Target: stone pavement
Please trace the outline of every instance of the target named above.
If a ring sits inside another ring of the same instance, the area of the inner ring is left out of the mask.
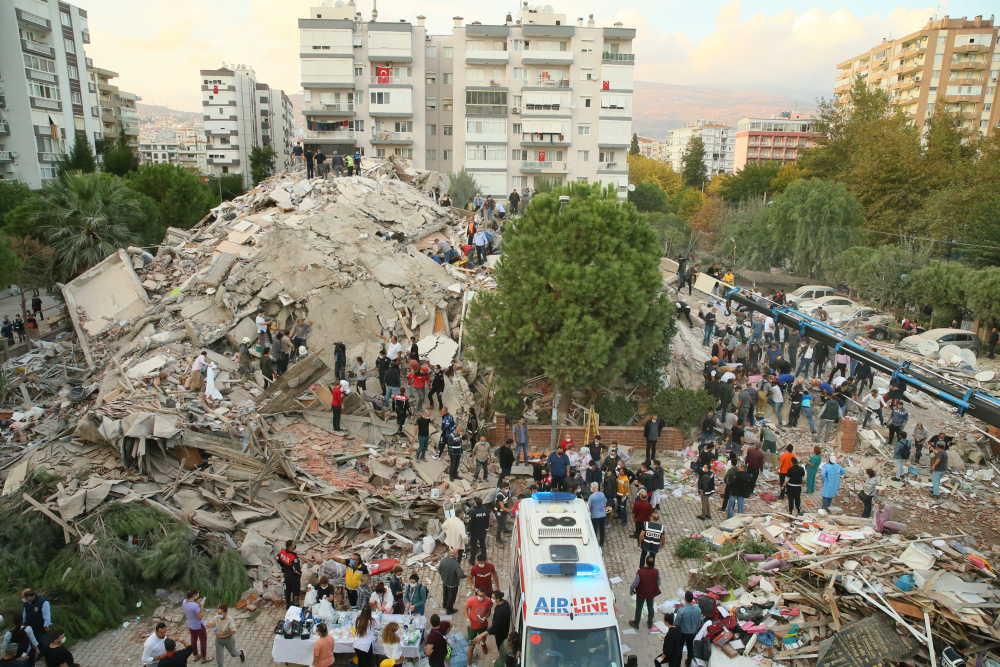
[[[647,632],[645,611],[638,631],[634,634],[628,623],[635,616],[635,606],[628,589],[638,567],[639,550],[636,541],[630,537],[633,528],[630,517],[628,524],[612,523],[608,531],[604,550],[605,562],[610,578],[621,577],[621,582],[613,585],[619,626],[622,630],[621,641],[637,656],[641,667],[649,666],[662,648],[662,634]],[[678,498],[668,488],[661,502],[661,519],[666,529],[666,544],[656,560],[662,579],[657,604],[675,598],[689,579],[689,570],[699,565],[699,561],[674,558],[673,551],[677,541],[708,525],[694,518],[700,511],[700,502],[684,494]],[[139,664],[143,641],[152,632],[153,622],[145,619],[124,628],[104,632],[93,639],[76,645],[72,649],[76,661],[83,667],[132,667]],[[272,667],[271,650],[274,624],[284,615],[281,609],[261,604],[261,610],[249,619],[237,620],[237,645],[246,650],[248,667]],[[488,558],[497,568],[502,590],[506,591],[510,581],[510,555],[509,542],[498,548],[492,533],[488,539]],[[427,566],[416,570],[430,590],[428,613],[444,614],[440,606],[442,591],[436,572]],[[495,643],[489,638],[487,656],[478,653],[473,664],[490,667],[497,656]],[[190,639],[183,621],[170,627],[170,637]],[[452,621],[456,632],[465,633],[466,623],[463,615],[456,614]],[[458,604],[460,608],[472,593],[466,581],[460,588]],[[766,505],[757,499],[747,502],[746,512],[766,510]],[[717,510],[721,499],[717,497],[713,502],[713,519],[716,524],[724,518]],[[672,456],[663,463],[667,469],[680,464],[680,458]],[[776,490],[776,485],[758,482],[758,490]],[[209,636],[209,656],[214,660],[214,640]],[[239,665],[238,659],[226,656],[226,666]],[[349,654],[339,654],[341,662],[350,660]],[[818,504],[819,490],[811,497]],[[468,574],[468,560],[462,566]],[[657,612],[657,621],[663,617]]]

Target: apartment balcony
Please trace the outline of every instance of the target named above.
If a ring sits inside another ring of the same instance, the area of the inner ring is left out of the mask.
[[[343,46],[336,46],[330,47],[307,45],[300,45],[300,56],[304,58],[315,57],[335,57],[339,56],[348,57],[353,57],[353,48],[351,45]]]
[[[302,88],[316,88],[353,89],[355,85],[353,75],[336,75],[330,74],[328,75],[304,75],[301,84]]]
[[[62,111],[62,105],[61,101],[31,96],[29,97],[30,107],[38,109],[43,109],[57,111]]]
[[[312,143],[326,143],[330,144],[339,143],[356,143],[356,130],[340,130],[328,131],[306,130],[305,135],[305,139]]]
[[[89,68],[93,68],[93,62],[92,58],[87,57],[85,58],[86,66]]]
[[[507,88],[508,84],[508,78],[466,78],[466,88]]]
[[[607,138],[601,137],[598,141],[599,147],[606,148],[627,148],[631,145],[631,141],[630,137],[614,138],[616,137]]]
[[[91,42],[89,30],[83,30],[81,33],[81,41],[85,44],[90,44]]]
[[[54,163],[58,162],[62,154],[53,152],[37,152],[38,162],[43,163]]]
[[[632,109],[616,107],[601,107],[600,114],[602,118],[610,118],[631,119],[632,115]]]
[[[502,159],[488,160],[487,159],[475,160],[466,159],[465,166],[469,171],[486,171],[503,172],[507,170],[508,166],[506,159]]]
[[[922,77],[915,77],[903,81],[899,81],[893,84],[889,88],[889,90],[901,91],[917,87],[919,87],[922,81]]]
[[[505,64],[509,62],[509,55],[507,51],[498,51],[476,50],[474,51],[466,51],[466,63],[479,64]]]
[[[467,115],[489,115],[506,116],[508,112],[507,109],[507,105],[473,104],[466,104],[465,107]]]
[[[0,151],[0,163],[8,163],[13,162],[14,159],[11,151]]]
[[[620,53],[602,52],[602,62],[615,63],[634,64],[635,54],[631,53]]]
[[[369,106],[369,115],[372,117],[378,117],[382,118],[389,117],[393,117],[397,118],[404,117],[412,117],[413,113],[413,108],[412,104],[373,104]]]
[[[626,163],[610,162],[603,162],[598,164],[598,173],[615,174],[628,174],[628,166]]]
[[[571,145],[571,139],[568,134],[558,133],[526,133],[521,136],[520,143],[522,147],[539,147],[543,148],[547,146],[558,147],[567,146]]]
[[[542,161],[525,161],[520,163],[520,169],[521,173],[529,173],[533,174],[538,173],[544,174],[548,173],[555,174],[561,174],[568,173],[568,167],[566,162]]]
[[[29,40],[21,39],[22,50],[26,52],[54,59],[55,55],[54,49],[46,44]]]
[[[368,61],[391,62],[397,63],[402,62],[412,62],[412,51],[408,48],[401,49],[393,48],[368,48]]]
[[[571,80],[569,77],[560,78],[544,77],[535,77],[530,79],[523,81],[523,88],[527,89],[536,88],[546,89],[557,88],[568,89],[572,87]]]
[[[303,110],[303,114],[308,117],[318,117],[322,116],[329,117],[338,117],[353,118],[355,115],[355,103],[333,103],[327,104],[316,102],[309,102],[304,104]]]
[[[984,45],[970,44],[960,45],[956,44],[953,48],[953,53],[985,53],[989,51],[991,47]]]
[[[908,55],[918,54],[926,51],[926,42],[921,42],[921,43],[912,45],[904,49],[897,54],[898,56],[903,57],[910,56]]]
[[[977,102],[981,101],[982,97],[981,95],[972,95],[966,94],[956,95],[940,94],[939,92],[938,99],[944,98],[948,102]]]
[[[903,65],[894,72],[897,74],[902,75],[913,72],[922,71],[924,68],[924,62],[918,63],[909,63]]]
[[[225,155],[214,157],[207,157],[207,165],[231,166],[229,165],[239,164],[239,154],[234,154],[232,155]]]
[[[10,131],[9,123],[5,121],[0,121],[0,136],[9,135]]]
[[[51,32],[51,23],[49,19],[24,10],[15,8],[17,21],[26,25],[43,28],[46,32]]]
[[[411,86],[413,81],[412,77],[379,76],[369,76],[369,85],[375,86],[380,85]]]
[[[985,61],[962,61],[960,62],[952,62],[950,66],[952,71],[961,70],[979,70],[986,69],[989,64]]]
[[[391,144],[404,145],[411,145],[413,142],[413,132],[398,132],[378,131],[371,134],[370,140],[373,145],[387,145]]]
[[[571,112],[570,105],[552,104],[524,104],[522,113],[534,116],[539,115],[543,116],[548,115],[564,115]]]
[[[540,51],[529,50],[522,52],[522,62],[525,64],[572,64],[575,54],[571,51]]]

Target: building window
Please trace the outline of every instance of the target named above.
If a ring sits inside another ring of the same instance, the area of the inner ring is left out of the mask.
[[[486,50],[485,45],[486,44],[484,40],[466,40],[466,51],[482,51]]]
[[[436,124],[429,124],[425,125],[426,135],[429,136],[436,136]]]
[[[68,39],[64,39],[64,44],[65,52],[71,54],[76,54],[75,48],[75,44],[73,40]]]
[[[466,91],[466,113],[473,114],[482,114],[503,115],[507,115],[507,93],[502,91]]]
[[[42,179],[53,179],[57,178],[58,174],[58,167],[54,166],[46,165],[40,165],[40,174]]]
[[[409,159],[413,158],[413,148],[394,148],[394,155],[399,156]]]
[[[428,59],[437,59],[437,46],[428,46],[425,50],[425,57]]]
[[[354,70],[354,76],[357,77],[362,77],[363,75],[363,67],[355,67]]]
[[[454,106],[453,99],[451,98],[443,98],[443,110],[448,111],[453,110]]]
[[[412,121],[394,121],[394,131],[397,133],[407,133],[412,132]]]
[[[443,73],[442,77],[442,83],[446,85],[453,85],[453,73]]]
[[[426,74],[426,85],[436,85],[436,72],[432,71],[428,71]]]
[[[63,26],[72,27],[72,23],[70,14],[64,12],[60,12],[60,19]]]
[[[516,135],[522,134],[522,124],[520,123],[513,123],[512,126],[512,132],[515,136]]]
[[[443,160],[446,161],[452,161],[453,159],[453,155],[454,151],[446,149],[442,151],[443,155]]]
[[[528,158],[526,150],[514,149],[511,153],[511,157],[512,161],[527,161]]]
[[[932,70],[932,79],[936,79],[935,80],[940,78],[941,70]]]
[[[938,46],[942,47],[946,45],[946,37],[940,35],[937,39],[937,46]]]
[[[591,124],[578,124],[578,135],[589,135],[591,131]]]
[[[27,54],[23,54],[24,64],[26,68],[53,74],[56,72],[56,66],[55,61],[37,57]]]
[[[386,149],[381,147],[378,147],[374,150],[376,150],[376,157],[386,157]]]
[[[68,65],[68,72],[69,78],[79,80],[79,72],[77,66]]]
[[[432,97],[427,97],[426,100],[426,108],[429,109],[436,109],[436,98]]]
[[[72,103],[78,105],[82,105],[82,98],[81,93],[77,92],[71,92],[72,99]]]
[[[59,100],[61,99],[58,87],[40,84],[31,81],[27,82],[29,94],[30,96],[55,100]]]
[[[581,106],[584,108],[589,108],[591,107],[592,99],[591,97],[581,97]]]
[[[592,68],[580,68],[580,79],[585,81],[589,81],[596,80],[594,73]]]
[[[581,47],[581,52],[586,53],[593,53],[594,41],[596,40],[590,39],[581,39],[582,46]]]
[[[386,104],[390,104],[390,92],[380,92],[370,91],[370,103],[374,105],[376,104],[381,105]]]
[[[453,47],[442,47],[442,58],[447,59],[453,59]]]
[[[437,153],[436,149],[426,149],[425,154],[425,160],[437,160]]]
[[[578,162],[589,162],[589,150],[578,150]]]
[[[579,183],[586,183],[588,182],[588,178],[584,176],[576,177],[576,181]]]
[[[599,163],[615,163],[615,151],[599,151]]]
[[[453,134],[453,126],[451,125],[443,125],[443,135],[446,136],[452,136]]]

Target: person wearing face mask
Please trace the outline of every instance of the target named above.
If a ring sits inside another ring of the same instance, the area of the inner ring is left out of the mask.
[[[283,550],[279,554],[277,560],[284,576],[286,608],[293,606],[298,606],[301,588],[301,577],[302,571],[301,562],[295,550],[296,545],[294,540],[287,540]]]
[[[236,650],[235,633],[236,629],[235,622],[228,614],[228,606],[225,602],[218,606],[216,616],[209,624],[212,628],[215,636],[216,659],[217,667],[223,667],[226,650],[233,657],[239,657],[241,663],[247,661],[244,649]]]
[[[66,642],[65,634],[58,628],[53,627],[48,631],[51,639],[46,648],[42,651],[47,667],[80,667],[74,661],[72,653],[62,645]]]
[[[173,639],[168,638],[164,640],[164,647],[167,655],[159,661],[158,667],[186,667],[188,658],[195,654],[196,648],[185,641],[181,640],[184,645],[183,649],[177,650],[176,643]]]
[[[369,573],[366,565],[362,562],[359,554],[353,554],[347,561],[346,565],[345,580],[345,587],[347,591],[348,600],[352,608],[357,608],[358,602],[358,588],[361,582],[362,575]]]
[[[409,576],[409,582],[404,592],[404,600],[406,607],[406,613],[412,615],[424,615],[426,602],[428,597],[428,588],[419,582],[419,577],[415,572]]]
[[[23,612],[22,617],[22,623],[31,628],[36,639],[44,646],[47,642],[47,635],[51,624],[51,608],[48,600],[43,596],[30,589],[26,589],[22,593]]]
[[[492,599],[486,596],[486,592],[481,588],[476,587],[475,596],[469,599],[466,604],[465,615],[468,621],[467,636],[469,643],[467,656],[468,664],[472,665],[475,652],[477,637],[487,629],[493,604]],[[482,641],[484,653],[486,650],[485,637]]]

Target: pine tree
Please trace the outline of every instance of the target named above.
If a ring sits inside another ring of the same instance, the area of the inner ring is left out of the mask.
[[[272,174],[276,153],[272,146],[268,145],[266,146],[254,146],[251,150],[249,158],[251,170],[252,185],[256,185]]]
[[[629,151],[629,155],[640,155],[640,149],[637,134],[634,133],[631,141]]]
[[[124,176],[130,172],[138,171],[140,164],[139,156],[134,152],[129,144],[128,138],[123,128],[113,144],[108,143],[104,154],[103,171],[120,176]]]
[[[94,173],[97,169],[97,163],[88,138],[85,133],[75,133],[74,143],[70,153],[60,157],[58,164],[58,172],[60,176],[73,172],[84,173]]]
[[[941,262],[934,261],[907,278],[907,294],[913,302],[930,306],[933,310],[933,318],[940,324],[946,323],[960,314],[967,302],[966,287],[967,281],[972,273],[958,262]]]
[[[447,194],[451,196],[454,206],[458,208],[465,209],[469,203],[481,189],[474,176],[463,167],[459,172],[450,174],[449,177],[450,183]]]
[[[682,157],[682,177],[685,185],[696,188],[701,188],[708,180],[707,168],[705,162],[705,156],[706,154],[703,140],[697,137],[692,137],[689,142]]]
[[[615,381],[622,373],[636,369],[663,344],[663,331],[670,322],[672,303],[660,294],[662,282],[658,267],[661,253],[654,231],[632,205],[619,203],[613,189],[601,190],[598,184],[573,183],[568,187],[535,197],[518,226],[504,235],[504,255],[494,271],[498,289],[481,291],[472,305],[466,324],[473,357],[494,369],[506,381],[511,383],[542,374],[549,376],[560,396],[559,415],[564,415],[571,391]],[[561,194],[570,194],[570,202],[560,203]]]

